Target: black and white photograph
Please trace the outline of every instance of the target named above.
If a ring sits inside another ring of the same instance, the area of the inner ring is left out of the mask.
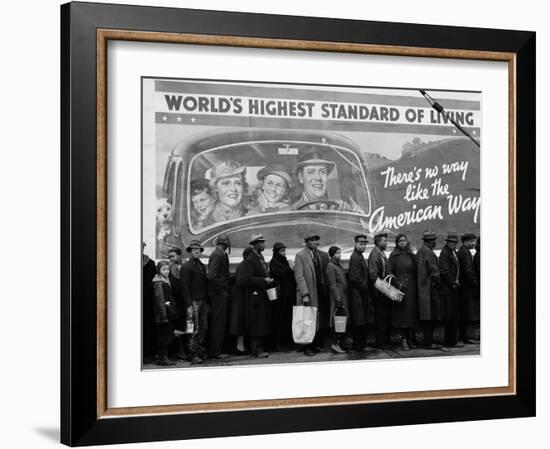
[[[183,79],[148,76],[141,78],[142,239],[141,243],[142,275],[141,327],[142,369],[189,368],[263,364],[320,363],[418,358],[479,356],[482,343],[480,319],[480,214],[481,204],[480,173],[482,93],[478,91],[445,90],[416,87],[317,85],[274,83],[234,80]]]

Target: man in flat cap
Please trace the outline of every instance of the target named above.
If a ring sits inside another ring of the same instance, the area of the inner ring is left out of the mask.
[[[462,243],[457,255],[461,266],[460,277],[459,301],[460,303],[460,318],[459,339],[468,344],[472,344],[476,343],[469,334],[472,330],[474,323],[479,321],[480,317],[480,308],[479,297],[477,293],[479,286],[479,279],[477,278],[473,263],[473,257],[470,251],[475,248],[477,238],[475,234],[467,233],[461,237]]]
[[[217,200],[216,204],[212,212],[212,218],[214,222],[221,222],[234,219],[243,216],[245,212],[242,202],[245,183],[245,177],[246,167],[238,162],[231,160],[227,160],[213,167],[210,183],[212,190],[216,194]]]
[[[445,346],[450,348],[463,346],[463,344],[457,342],[459,317],[459,288],[460,284],[459,280],[460,266],[456,250],[458,240],[458,236],[456,232],[450,231],[446,239],[446,243],[440,252],[439,261],[440,277],[441,275],[440,297],[442,308],[442,316],[445,327]]]
[[[230,252],[230,240],[228,234],[221,234],[215,239],[216,247],[209,257],[207,278],[208,280],[208,295],[211,314],[209,326],[208,354],[210,358],[225,358],[229,356],[222,352],[227,326],[227,320],[228,302],[230,286],[228,250]]]
[[[435,343],[433,339],[434,326],[440,322],[442,318],[440,297],[439,296],[439,289],[441,281],[438,259],[434,252],[437,237],[433,230],[429,229],[424,232],[422,237],[423,243],[422,247],[417,251],[417,258],[419,315],[424,331],[424,344],[427,349],[442,349],[441,345]]]
[[[206,274],[206,268],[200,259],[201,254],[204,250],[201,244],[198,240],[192,240],[185,250],[192,256],[181,266],[180,273],[180,277],[183,297],[187,311],[187,317],[193,319],[193,332],[188,341],[189,356],[193,364],[202,363],[206,357],[205,343],[205,339],[208,326],[208,306],[207,302],[208,292],[208,282]]]
[[[391,308],[391,300],[375,288],[374,285],[377,279],[383,280],[386,277],[388,261],[385,251],[387,247],[387,232],[379,232],[374,237],[374,247],[369,255],[368,262],[369,278],[372,295],[374,311],[374,324],[376,339],[376,347],[384,349],[391,349],[390,338]]]
[[[311,148],[299,156],[296,166],[296,174],[299,184],[303,187],[303,192],[301,196],[293,205],[294,210],[302,209],[315,210],[337,210],[363,213],[360,207],[350,197],[351,205],[341,199],[335,199],[329,198],[327,193],[328,183],[328,177],[337,165],[333,162],[323,158],[319,150],[315,148]]]
[[[271,307],[266,290],[273,286],[274,282],[269,273],[269,269],[262,253],[265,248],[265,240],[261,233],[253,233],[249,242],[253,249],[241,265],[242,269],[241,284],[244,288],[245,292],[247,312],[246,315],[246,326],[248,334],[250,338],[250,347],[251,355],[260,358],[265,358],[270,355],[265,349],[265,339],[272,334],[272,326]]]
[[[294,271],[297,287],[297,305],[317,307],[316,334],[313,342],[305,347],[304,352],[306,355],[311,356],[316,352],[320,352],[324,336],[328,330],[329,322],[329,304],[328,287],[326,277],[326,270],[328,263],[328,254],[318,249],[320,237],[314,233],[309,232],[304,239],[305,243],[305,247],[296,254]]]
[[[364,257],[364,254],[368,240],[366,235],[360,234],[354,237],[354,250],[350,257],[349,264],[348,278],[351,291],[351,300],[350,311],[351,325],[353,336],[353,349],[357,351],[365,351],[370,349],[367,345],[368,307],[369,293],[369,273],[367,263]]]

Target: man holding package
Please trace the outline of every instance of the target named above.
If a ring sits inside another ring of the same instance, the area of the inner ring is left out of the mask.
[[[305,248],[296,254],[295,259],[295,268],[294,273],[297,285],[297,305],[317,307],[316,334],[312,343],[305,348],[304,354],[308,356],[313,356],[316,352],[320,352],[324,337],[328,329],[329,323],[329,303],[328,288],[326,280],[326,270],[328,263],[328,254],[323,251],[318,250],[320,237],[313,233],[305,235]]]

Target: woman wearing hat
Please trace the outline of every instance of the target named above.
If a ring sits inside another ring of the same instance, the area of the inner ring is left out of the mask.
[[[272,164],[261,169],[257,174],[257,178],[260,182],[256,197],[249,209],[248,215],[290,209],[290,200],[289,195],[292,184],[292,179],[285,166],[281,164]]]
[[[245,211],[242,204],[245,181],[245,177],[246,167],[235,161],[227,160],[214,167],[210,184],[217,197],[217,201],[212,214],[213,222],[221,222],[234,219],[243,216]]]
[[[170,265],[168,261],[162,260],[157,263],[157,273],[153,279],[154,305],[156,332],[156,357],[155,364],[160,365],[171,366],[177,363],[168,359],[168,346],[173,340],[174,336],[173,334],[175,322],[178,317],[175,301],[172,291],[171,285],[169,281]]]
[[[405,294],[401,302],[391,302],[391,324],[392,328],[399,329],[401,333],[403,350],[407,351],[412,348],[416,348],[414,333],[418,323],[417,283],[416,272],[416,261],[408,240],[406,234],[398,234],[395,239],[395,247],[389,257],[387,272],[395,277],[400,288]]]
[[[333,341],[331,347],[332,351],[339,354],[347,352],[341,347],[341,343],[345,338],[345,333],[338,335],[335,331],[334,315],[336,310],[342,308],[349,314],[348,295],[348,284],[345,272],[340,262],[341,256],[341,249],[336,246],[331,246],[328,251],[329,259],[326,271],[330,294],[330,313],[329,324],[332,331],[332,337]]]
[[[296,283],[293,270],[289,262],[286,257],[286,245],[281,242],[276,242],[273,246],[273,255],[269,265],[271,275],[278,284],[280,288],[279,297],[276,301],[272,301],[273,311],[273,333],[276,345],[283,347],[292,345],[293,341],[292,336],[292,308],[295,302],[296,294]]]
[[[253,250],[252,246],[248,246],[242,253],[243,260],[237,266],[235,272],[235,282],[231,290],[230,298],[229,317],[229,333],[236,337],[236,352],[239,356],[245,353],[245,347],[244,340],[247,335],[246,317],[247,313],[247,309],[246,288],[243,284],[244,266],[244,262]]]

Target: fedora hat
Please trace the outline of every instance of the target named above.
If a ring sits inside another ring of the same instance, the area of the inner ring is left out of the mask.
[[[320,240],[320,236],[313,232],[310,232],[305,235],[304,240],[306,242],[310,240]]]
[[[477,239],[477,236],[475,234],[471,233],[466,233],[461,237],[461,241],[464,242],[468,241],[469,240],[473,240]]]
[[[196,240],[192,240],[189,244],[186,249],[186,251],[190,253],[192,250],[193,249],[199,249],[201,250],[201,254],[204,250],[204,249],[201,244],[200,241]]]
[[[261,233],[256,232],[251,235],[249,243],[251,245],[256,244],[254,243],[259,242],[261,241],[265,242],[265,239]]]
[[[447,236],[445,240],[449,242],[458,242],[458,234],[454,231],[449,231]]]
[[[287,247],[284,243],[280,242],[275,242],[273,246],[273,252],[275,252],[279,250]]]
[[[434,230],[430,229],[427,230],[423,232],[422,240],[426,241],[435,240],[437,238]]]
[[[323,165],[327,167],[329,173],[333,170],[335,166],[335,162],[324,159],[323,158],[319,150],[313,147],[312,147],[307,151],[298,157],[298,161],[295,168],[296,172],[305,166],[310,165]]]

